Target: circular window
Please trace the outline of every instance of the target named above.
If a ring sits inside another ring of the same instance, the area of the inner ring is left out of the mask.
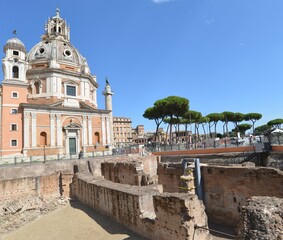
[[[46,51],[45,50],[44,48],[40,48],[39,51],[40,54],[42,54]]]
[[[65,56],[70,57],[72,54],[70,50],[69,49],[65,49],[67,50],[64,50],[64,54]]]

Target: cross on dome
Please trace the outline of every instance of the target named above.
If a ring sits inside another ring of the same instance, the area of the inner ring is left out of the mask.
[[[56,17],[58,17],[59,19],[60,15],[59,17],[60,11],[60,10],[57,6],[56,11]]]

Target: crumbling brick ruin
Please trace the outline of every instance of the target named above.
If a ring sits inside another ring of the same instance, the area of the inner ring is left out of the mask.
[[[195,195],[196,186],[193,166],[189,165],[185,167],[181,162],[169,163],[160,163],[159,158],[154,156],[138,157],[112,157],[70,161],[0,168],[0,233],[13,228],[9,225],[9,221],[20,220],[25,218],[32,220],[35,216],[49,211],[64,203],[66,198],[71,197],[106,215],[137,233],[150,239],[209,239],[208,219],[217,224],[223,224],[235,227],[244,219],[245,224],[238,229],[239,236],[247,236],[252,229],[251,222],[244,214],[248,212],[250,198],[254,196],[268,196],[282,199],[283,173],[279,170],[238,165],[232,166],[201,166],[201,175],[203,190],[203,202]],[[270,211],[269,217],[277,213]],[[247,208],[243,207],[248,204]]]
[[[237,229],[238,233],[238,239],[252,240],[255,239],[270,239],[283,240],[283,199],[274,197],[253,197],[248,200],[247,205],[243,209],[241,216],[241,220]]]

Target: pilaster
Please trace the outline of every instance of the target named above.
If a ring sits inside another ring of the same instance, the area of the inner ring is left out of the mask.
[[[31,119],[32,134],[32,147],[36,147],[37,145],[37,140],[36,138],[37,134],[36,129],[37,131],[36,118],[37,116],[35,112],[32,112],[31,115],[32,121]]]

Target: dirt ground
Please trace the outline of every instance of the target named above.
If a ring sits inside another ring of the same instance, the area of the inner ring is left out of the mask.
[[[56,239],[65,240],[89,240],[93,239],[98,240],[145,240],[145,239],[132,232],[121,225],[111,220],[110,219],[95,212],[83,205],[77,202],[72,202],[71,204],[60,208],[41,217],[6,235],[0,237],[1,240],[58,240]]]
[[[45,215],[40,217],[34,221],[27,223],[22,227],[6,235],[0,237],[0,240],[77,240],[93,240],[91,239],[100,240],[147,240],[110,219],[92,210],[86,206],[78,202],[71,202],[71,203]],[[222,236],[216,233],[212,233],[212,239],[215,240],[234,239]],[[215,229],[229,233],[229,231],[218,226],[209,226]]]

